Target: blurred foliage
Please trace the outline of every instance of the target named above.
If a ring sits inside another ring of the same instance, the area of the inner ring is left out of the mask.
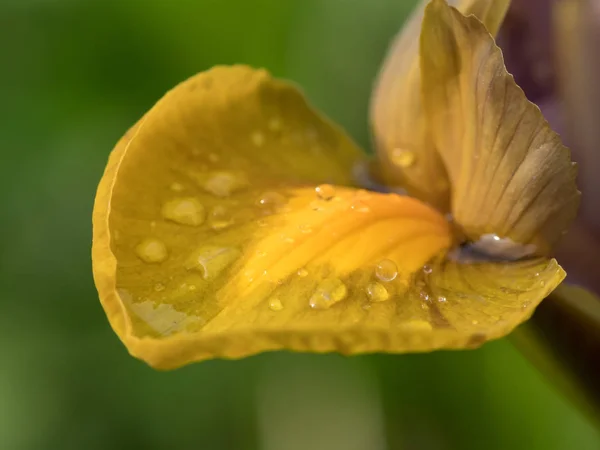
[[[216,64],[245,63],[269,68],[274,74],[297,81],[314,103],[347,128],[360,143],[368,147],[367,109],[370,87],[387,44],[404,19],[413,2],[400,0],[181,0],[170,2],[162,0],[1,0],[0,5],[0,46],[3,63],[0,75],[2,89],[0,191],[2,237],[0,241],[0,448],[9,450],[70,449],[309,449],[599,449],[600,439],[593,427],[543,380],[542,376],[506,341],[493,342],[476,351],[399,356],[381,355],[347,358],[335,355],[268,354],[239,361],[211,361],[168,373],[156,372],[130,357],[109,328],[93,285],[90,263],[91,215],[94,193],[109,152],[122,133],[170,87],[194,73]]]

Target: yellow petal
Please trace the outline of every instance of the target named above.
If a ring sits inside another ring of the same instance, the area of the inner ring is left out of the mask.
[[[426,9],[421,38],[421,62],[424,102],[434,142],[444,161],[452,186],[451,202],[454,219],[469,239],[476,240],[483,235],[493,234],[526,245],[533,245],[539,254],[546,254],[575,216],[580,197],[575,185],[575,169],[571,163],[569,151],[562,144],[558,135],[552,131],[537,107],[528,101],[522,91],[506,71],[501,52],[482,24],[474,17],[465,17],[441,0],[435,0]]]
[[[563,273],[554,261],[535,261],[517,264],[460,264],[440,260],[452,243],[450,227],[440,214],[417,200],[392,194],[371,193],[340,186],[351,181],[348,174],[359,152],[343,134],[315,115],[295,89],[260,72],[240,67],[215,69],[188,80],[166,95],[115,147],[99,187],[94,210],[93,268],[96,285],[110,322],[131,353],[157,368],[172,368],[194,361],[217,357],[240,357],[267,350],[286,349],[303,351],[355,353],[380,351],[399,352],[470,347],[503,335],[529,316],[536,304],[561,281]]]
[[[421,73],[419,65],[419,36],[425,7],[429,0],[422,0],[390,47],[374,89],[371,105],[371,119],[378,157],[381,162],[380,175],[388,185],[404,187],[413,195],[426,201],[442,210],[448,210],[450,183],[439,155],[432,142],[426,127],[421,95]],[[482,20],[492,34],[496,34],[502,22],[511,0],[457,0],[450,2],[466,15],[474,14]]]

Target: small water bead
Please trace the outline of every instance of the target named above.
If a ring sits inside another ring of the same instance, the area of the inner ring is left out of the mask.
[[[314,309],[326,309],[339,302],[347,296],[347,286],[338,278],[328,278],[321,282],[309,300],[310,307]]]
[[[422,320],[411,320],[400,325],[400,328],[409,331],[424,332],[428,332],[433,330],[432,326],[429,322]]]
[[[241,252],[237,248],[213,246],[208,245],[199,248],[190,255],[184,266],[187,270],[195,270],[201,272],[204,279],[213,279],[218,276],[241,256]]]
[[[283,309],[283,305],[280,299],[275,297],[275,298],[270,299],[269,304],[269,308],[273,311],[280,311]]]
[[[427,265],[427,264],[423,266],[423,272],[426,274],[431,274],[433,272],[433,268],[429,265]]]
[[[272,191],[269,191],[262,194],[259,198],[257,204],[267,212],[274,213],[275,211],[286,203],[286,197],[280,193]]]
[[[136,247],[136,252],[138,256],[142,260],[147,263],[158,263],[163,261],[167,259],[168,254],[167,249],[164,243],[157,239],[150,238],[142,241]]]
[[[385,287],[381,284],[377,282],[370,282],[366,288],[366,292],[369,298],[373,302],[380,302],[385,301],[389,299],[389,293]]]
[[[392,163],[398,166],[403,168],[407,168],[413,165],[416,159],[415,153],[406,149],[400,148],[394,148],[391,153],[391,159]]]
[[[240,189],[245,183],[241,178],[232,173],[224,171],[219,171],[211,174],[204,184],[204,189],[210,193],[218,197],[228,197],[235,191]]]
[[[302,233],[307,234],[311,233],[313,230],[311,226],[307,224],[302,224],[298,226],[299,229]]]
[[[216,205],[210,212],[208,218],[208,222],[210,227],[214,230],[220,230],[225,228],[233,224],[234,220],[230,213],[228,209],[222,205]]]
[[[164,284],[160,283],[156,283],[154,286],[154,290],[157,292],[160,292],[164,290],[165,288]]]
[[[306,277],[308,275],[308,271],[306,269],[302,268],[297,271],[297,275],[300,277]]]
[[[443,303],[445,303],[447,300],[448,299],[444,296],[440,296],[437,298],[438,302]]]
[[[253,144],[257,147],[261,147],[263,146],[265,142],[265,138],[263,134],[259,131],[256,131],[251,134],[251,140]]]
[[[184,225],[195,226],[199,226],[204,222],[206,213],[203,205],[196,198],[183,198],[179,199],[174,199],[169,201],[164,204],[161,212],[164,218],[171,221]]]
[[[181,192],[185,189],[183,185],[182,184],[177,182],[173,182],[170,186],[170,189],[175,192]]]
[[[375,269],[375,274],[378,279],[384,282],[388,282],[392,281],[397,277],[398,273],[397,266],[395,262],[389,259],[384,259],[378,263]]]
[[[315,189],[317,196],[322,200],[328,201],[334,198],[335,196],[335,187],[329,184],[323,184],[318,186]]]
[[[274,131],[279,131],[282,127],[282,123],[280,119],[276,117],[274,117],[269,120],[268,125],[269,130]]]

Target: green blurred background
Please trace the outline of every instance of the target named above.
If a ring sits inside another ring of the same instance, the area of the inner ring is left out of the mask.
[[[403,356],[378,355],[348,358],[335,355],[266,354],[239,361],[210,361],[162,374],[131,358],[110,329],[93,286],[90,258],[92,204],[96,186],[114,142],[168,89],[185,78],[216,64],[244,63],[262,67],[302,85],[311,101],[347,128],[359,142],[368,147],[367,109],[370,86],[390,39],[400,27],[413,0],[0,0],[1,97],[0,230],[0,450],[79,449],[264,449],[268,450],[487,449],[599,449],[600,439],[592,425],[548,385],[543,378],[506,340],[489,343],[479,350]]]

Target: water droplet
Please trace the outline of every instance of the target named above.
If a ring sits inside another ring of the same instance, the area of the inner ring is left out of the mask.
[[[425,332],[432,331],[432,326],[429,322],[422,320],[412,320],[402,324],[400,328],[410,331],[417,331]]]
[[[253,144],[257,147],[261,147],[263,146],[265,142],[265,138],[263,134],[259,131],[256,131],[251,134],[251,140]]]
[[[300,277],[306,277],[308,275],[308,271],[306,269],[302,268],[297,271],[297,275]]]
[[[257,203],[265,212],[270,213],[275,213],[279,208],[285,204],[286,200],[285,196],[277,192],[270,191],[262,194],[258,200]]]
[[[214,279],[224,271],[228,267],[241,256],[241,252],[237,248],[213,246],[203,246],[192,253],[185,264],[185,268],[189,270],[196,270],[202,273],[204,279]]]
[[[544,287],[546,283],[545,282],[543,279],[541,282],[540,280],[540,286],[543,287]]]
[[[268,125],[269,130],[273,131],[277,131],[281,129],[282,125],[282,123],[280,119],[276,117],[274,117],[269,120]]]
[[[269,308],[273,311],[280,311],[283,309],[283,305],[280,299],[275,297],[275,298],[270,299],[269,304]]]
[[[311,226],[307,224],[302,224],[298,227],[301,232],[307,234],[312,232],[313,230]]]
[[[370,282],[366,288],[366,292],[370,300],[374,302],[380,302],[385,301],[389,299],[389,294],[386,288],[381,284],[377,282]]]
[[[243,180],[232,173],[224,171],[219,171],[211,174],[204,184],[204,189],[210,193],[218,197],[226,197],[232,194],[236,190],[240,189],[244,185]]]
[[[386,282],[393,281],[396,277],[398,273],[397,266],[395,262],[389,259],[384,259],[378,263],[375,269],[375,274],[379,280]]]
[[[165,288],[165,286],[161,283],[157,283],[154,285],[154,289],[156,292],[160,292],[164,290]]]
[[[167,249],[165,245],[161,240],[149,238],[142,241],[136,247],[136,252],[139,257],[145,262],[150,263],[158,263],[163,261],[167,258],[168,254]]]
[[[347,294],[347,288],[343,282],[338,278],[328,278],[321,282],[311,297],[309,301],[311,308],[316,309],[326,309],[345,298]]]
[[[414,152],[401,148],[394,148],[391,153],[391,159],[392,163],[398,166],[403,168],[407,168],[413,165],[416,159],[416,156]]]
[[[439,301],[437,302],[443,303],[447,301],[447,298],[444,296],[439,296],[437,300]]]
[[[366,213],[370,211],[370,209],[368,205],[361,200],[357,199],[352,202],[351,207],[352,210],[361,213]]]
[[[425,291],[420,291],[419,295],[422,300],[426,301],[430,301],[430,295]]]
[[[184,190],[185,189],[183,185],[177,182],[173,182],[170,186],[170,189],[175,192],[180,192]]]
[[[204,222],[205,216],[205,210],[202,204],[195,198],[183,198],[179,199],[174,199],[169,201],[164,204],[161,212],[164,218],[180,224],[192,226],[199,226]]]
[[[426,274],[431,274],[433,272],[433,268],[429,265],[427,265],[427,264],[423,266],[423,272]]]
[[[522,304],[522,308],[524,309],[528,308],[531,304],[532,303],[528,301],[523,303]]]
[[[472,320],[472,325],[478,325],[479,323],[479,321],[477,320]]]
[[[234,222],[233,218],[229,212],[227,208],[221,205],[216,205],[210,212],[208,218],[208,222],[210,226],[213,230],[220,230],[229,226]]]
[[[315,189],[317,196],[322,200],[328,201],[332,199],[335,195],[335,190],[334,186],[327,184],[318,185]]]

